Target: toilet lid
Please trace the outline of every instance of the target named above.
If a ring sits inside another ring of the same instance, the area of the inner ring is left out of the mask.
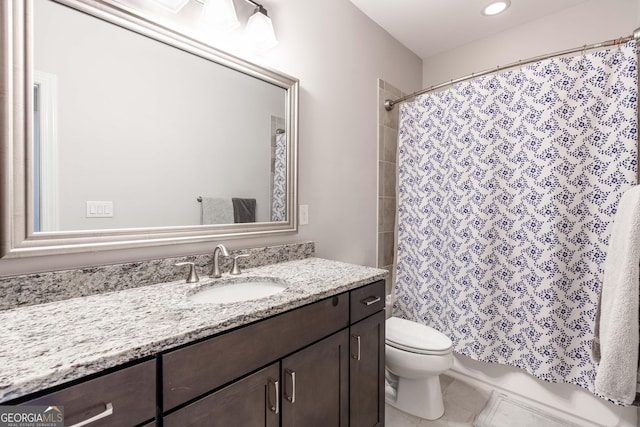
[[[437,355],[451,353],[452,342],[448,337],[435,329],[426,325],[408,320],[395,317],[392,317],[386,320],[386,325],[385,329],[386,335],[386,343],[391,346],[399,349],[415,353],[424,354],[432,354]]]

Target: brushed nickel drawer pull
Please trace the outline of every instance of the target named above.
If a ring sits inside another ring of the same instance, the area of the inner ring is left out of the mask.
[[[105,410],[102,412],[92,417],[78,423],[74,424],[68,427],[81,427],[107,417],[113,414],[113,407],[112,403],[106,403],[105,406]]]
[[[351,358],[360,361],[361,359],[361,337],[358,335],[352,335],[351,338],[356,341],[356,345],[357,353],[354,355],[352,350]]]
[[[381,301],[381,298],[378,296],[372,296],[362,300],[361,303],[366,304],[364,305],[368,306],[372,305]]]
[[[288,369],[287,370],[286,368],[285,373],[291,377],[292,388],[292,392],[290,396],[288,396],[285,390],[285,395],[286,399],[292,403],[292,404],[295,403],[296,388],[295,373],[295,372]]]
[[[274,381],[270,379],[268,383],[270,384],[268,385],[273,385],[275,397],[275,405],[270,405],[269,409],[276,414],[279,414],[279,383],[278,381]]]

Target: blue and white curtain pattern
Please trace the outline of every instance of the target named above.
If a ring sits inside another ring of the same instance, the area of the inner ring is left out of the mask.
[[[276,134],[275,140],[274,167],[272,185],[272,197],[271,201],[272,205],[271,216],[271,221],[277,222],[282,221],[286,221],[286,137],[285,133]]]
[[[455,85],[445,91],[423,95],[401,107],[399,146],[399,196],[397,262],[394,315],[431,325],[451,338],[456,352],[478,360],[517,366],[542,379],[552,382],[574,383],[592,391],[596,370],[590,355],[595,316],[612,219],[621,194],[636,183],[637,153],[637,66],[635,41],[622,46],[569,58],[556,58]]]

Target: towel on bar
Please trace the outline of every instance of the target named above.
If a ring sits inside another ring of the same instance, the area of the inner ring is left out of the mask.
[[[604,397],[628,405],[632,404],[636,395],[639,335],[639,317],[640,229],[640,186],[635,186],[622,195],[615,216],[606,259],[599,307],[596,315],[595,336],[592,347],[594,360],[599,363],[596,373],[595,384],[595,392]]]
[[[233,207],[234,215],[234,223],[244,223],[255,222],[256,206],[256,199],[248,198],[232,198]]]
[[[234,223],[234,212],[232,200],[229,198],[223,198],[203,197],[201,204],[202,215],[201,217],[203,225],[210,224],[230,224]]]

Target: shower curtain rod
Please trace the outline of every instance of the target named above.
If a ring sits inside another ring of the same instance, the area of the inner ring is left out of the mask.
[[[504,66],[498,66],[494,68],[477,73],[473,73],[469,75],[423,89],[402,97],[395,100],[387,99],[384,104],[386,110],[391,111],[396,104],[412,99],[419,95],[431,92],[457,83],[483,76],[503,70],[516,67],[551,58],[589,50],[622,44],[634,39],[636,40],[640,39],[640,27],[634,31],[632,35],[624,38],[610,40],[603,42],[565,50],[549,54],[533,57],[525,60],[521,60]]]

